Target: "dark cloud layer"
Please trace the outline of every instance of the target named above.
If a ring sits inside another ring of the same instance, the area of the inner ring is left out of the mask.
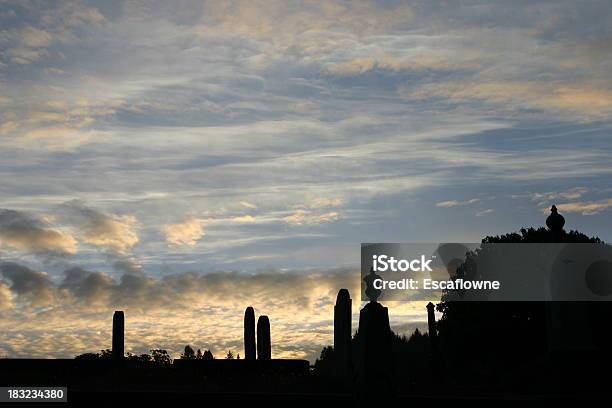
[[[358,321],[359,271],[351,268],[321,269],[282,271],[272,270],[247,273],[228,271],[204,274],[195,272],[170,275],[159,279],[140,274],[124,274],[115,280],[106,274],[73,267],[66,269],[61,280],[52,281],[46,274],[15,263],[2,263],[0,267],[0,306],[3,310],[0,326],[0,351],[13,356],[63,357],[107,347],[111,318],[114,310],[120,309],[126,312],[126,340],[129,351],[143,352],[153,347],[165,347],[176,356],[185,344],[212,348],[215,353],[225,353],[228,349],[241,353],[243,314],[246,306],[254,306],[257,315],[267,314],[272,324],[273,352],[275,356],[307,358],[314,361],[323,346],[332,342],[333,307],[338,289],[347,287],[353,295],[353,328]],[[392,325],[398,332],[404,333],[425,325],[424,301],[411,304],[390,305]]]
[[[53,284],[45,273],[33,270],[25,266],[11,262],[4,262],[0,264],[0,272],[3,278],[10,284],[9,289],[19,300],[36,306],[53,304],[55,301],[55,288]]]
[[[351,269],[278,271],[274,270],[245,273],[230,271],[203,274],[194,272],[170,275],[157,279],[141,274],[126,273],[115,279],[104,273],[86,270],[80,267],[70,267],[63,272],[62,280],[53,281],[46,274],[18,264],[6,262],[0,265],[0,305],[3,309],[0,327],[7,330],[0,338],[0,349],[12,355],[33,355],[64,356],[87,350],[94,350],[105,335],[108,321],[114,309],[125,310],[128,317],[128,335],[131,350],[144,351],[149,347],[163,346],[177,352],[187,343],[199,345],[205,341],[218,352],[225,349],[241,350],[240,336],[244,307],[253,305],[259,314],[265,313],[270,316],[273,328],[276,355],[314,358],[322,346],[329,341],[333,306],[338,288],[348,287],[356,298],[359,285],[359,271]],[[197,328],[203,323],[207,329],[204,335]],[[56,339],[54,343],[47,343],[43,338]],[[58,344],[63,344],[62,350],[56,348]]]
[[[58,209],[63,218],[64,222],[75,227],[79,232],[81,239],[86,243],[105,248],[116,253],[123,254],[130,250],[139,240],[138,236],[135,230],[137,226],[137,222],[134,217],[125,215],[121,216],[112,214],[108,214],[93,208],[78,200],[73,200],[62,204]]]
[[[35,253],[37,254],[58,255],[76,252],[76,240],[68,233],[51,227],[49,223],[35,215],[20,211],[5,209],[0,209],[0,246],[8,247],[12,249]]]
[[[356,270],[342,268],[330,270],[273,271],[263,271],[255,273],[244,273],[232,271],[202,274],[193,272],[170,275],[157,279],[141,274],[125,273],[116,280],[105,273],[86,270],[80,267],[71,267],[65,270],[61,282],[56,285],[46,274],[15,263],[0,263],[0,270],[6,283],[15,297],[16,304],[23,301],[51,307],[68,307],[75,302],[84,310],[101,306],[109,308],[132,308],[140,310],[186,308],[204,301],[212,304],[230,302],[249,304],[266,303],[271,301],[278,306],[293,308],[310,308],[321,300],[317,298],[323,293],[333,299],[334,292],[343,287],[347,287],[356,292],[359,286],[359,276]]]

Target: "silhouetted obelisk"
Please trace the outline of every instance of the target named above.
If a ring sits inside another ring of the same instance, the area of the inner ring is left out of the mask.
[[[245,360],[256,360],[256,349],[255,326],[255,318],[254,309],[250,306],[246,308],[244,318],[244,340]]]
[[[351,346],[351,339],[352,329],[351,325],[352,313],[352,301],[348,289],[341,289],[338,293],[336,303],[334,307],[334,344],[335,366],[335,374],[339,377],[347,377],[352,370],[351,357],[352,357]]]
[[[263,315],[258,318],[257,325],[257,360],[271,360],[271,347],[270,328],[270,324],[268,316]]]
[[[112,347],[112,358],[115,360],[122,360],[124,356],[124,311],[115,311],[113,317]]]
[[[438,337],[436,325],[435,312],[435,305],[430,302],[426,305],[428,316],[428,330],[429,336],[432,352],[437,352],[438,341]]]

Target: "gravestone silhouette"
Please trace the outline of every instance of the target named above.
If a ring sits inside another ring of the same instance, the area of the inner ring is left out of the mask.
[[[115,311],[113,317],[112,345],[112,358],[115,360],[122,360],[124,357],[124,311]]]
[[[428,317],[428,331],[432,352],[437,352],[438,346],[438,337],[436,325],[435,312],[435,306],[431,301],[426,305]]]
[[[245,360],[256,360],[256,349],[255,326],[255,316],[254,309],[250,306],[245,309],[244,324],[244,340]]]
[[[373,283],[378,277],[371,268],[369,275],[363,279],[366,285],[365,294],[371,299],[360,311],[358,334],[359,332],[359,347],[357,364],[361,391],[366,399],[383,394],[389,396],[394,392],[393,379],[394,375],[392,341],[392,334],[389,321],[388,309],[376,301],[383,292],[373,287]]]
[[[362,396],[367,399],[383,395],[390,397],[394,391],[393,381],[394,375],[392,342],[391,338],[392,334],[389,322],[388,308],[375,301],[371,301],[364,306],[360,312],[359,324],[360,348],[358,355],[358,371],[360,384],[358,386],[361,390]]]
[[[270,328],[270,324],[268,316],[263,315],[258,318],[257,325],[257,360],[271,360],[271,347]]]
[[[335,375],[342,378],[348,377],[352,370],[352,360],[351,341],[352,329],[351,325],[352,313],[352,301],[348,289],[341,289],[338,293],[336,303],[334,307],[334,337]]]

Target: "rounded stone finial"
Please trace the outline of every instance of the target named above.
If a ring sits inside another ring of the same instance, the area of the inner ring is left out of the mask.
[[[371,267],[369,274],[362,280],[365,282],[366,286],[365,292],[366,296],[371,300],[369,301],[375,303],[380,296],[383,290],[374,288],[374,281],[381,278],[374,271]]]
[[[340,289],[337,295],[337,302],[346,301],[350,301],[350,295],[348,290],[344,288],[343,288],[341,289]]]
[[[565,223],[564,217],[560,214],[559,214],[557,209],[555,205],[552,205],[551,210],[551,214],[546,218],[546,224],[550,230],[554,231],[558,231],[562,230]]]

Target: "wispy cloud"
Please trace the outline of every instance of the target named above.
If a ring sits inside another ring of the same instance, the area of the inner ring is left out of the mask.
[[[93,208],[78,200],[74,200],[62,204],[59,209],[64,221],[69,225],[73,226],[81,240],[86,243],[95,246],[109,249],[120,254],[125,254],[135,245],[140,241],[137,233],[138,223],[135,217],[128,215],[122,215],[108,214]]]
[[[422,98],[441,97],[452,103],[482,102],[499,107],[512,114],[530,108],[538,109],[557,114],[570,114],[575,118],[596,120],[609,118],[612,113],[612,89],[603,83],[569,83],[562,81],[494,81],[488,81],[482,77],[475,80],[460,81],[445,83],[425,85],[409,95],[415,98]]]
[[[551,202],[557,200],[572,200],[577,199],[581,197],[587,193],[590,189],[583,187],[577,187],[566,191],[552,192],[544,192],[540,193],[536,192],[531,194],[531,200],[538,202]]]
[[[583,215],[595,215],[608,210],[612,208],[612,199],[604,199],[602,200],[593,201],[571,202],[560,203],[556,205],[560,212],[573,213],[580,213]],[[548,213],[549,208],[542,209],[543,213]]]
[[[203,237],[204,231],[200,220],[192,217],[187,219],[183,222],[175,224],[168,224],[163,226],[162,230],[165,235],[166,240],[169,245],[176,246],[195,246],[199,240]]]
[[[256,222],[256,218],[254,216],[250,215],[245,215],[241,216],[237,216],[232,219],[234,222],[241,223],[252,223]]]
[[[287,224],[294,225],[308,225],[319,224],[337,220],[339,216],[338,212],[334,211],[327,212],[321,213],[314,213],[309,211],[301,210],[297,210],[292,214],[285,217],[283,219]]]
[[[475,199],[471,199],[463,201],[452,200],[437,202],[436,205],[437,207],[446,208],[450,208],[458,206],[463,206],[480,202],[480,199],[474,198]]]
[[[489,209],[481,210],[483,211],[478,211],[475,215],[478,217],[493,213],[495,212],[495,210],[490,208]]]

